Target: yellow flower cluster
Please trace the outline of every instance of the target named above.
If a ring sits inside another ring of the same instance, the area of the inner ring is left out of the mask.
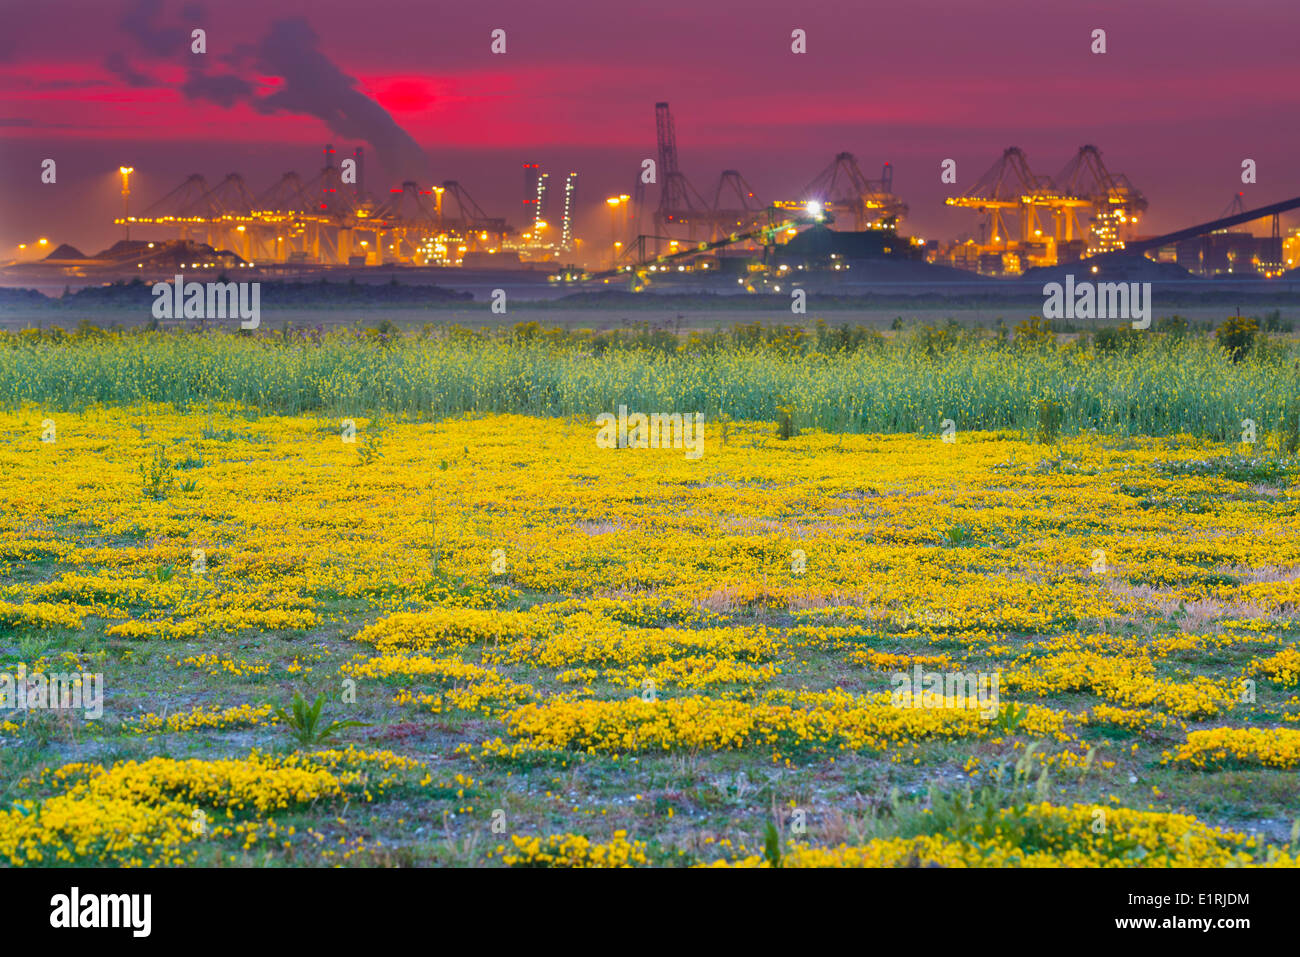
[[[1256,661],[1253,668],[1254,672],[1264,676],[1284,687],[1295,687],[1300,684],[1300,649],[1292,646],[1272,656]]]
[[[193,639],[202,633],[202,626],[198,621],[192,620],[178,622],[170,619],[163,619],[154,621],[134,620],[123,622],[109,627],[104,631],[108,636],[132,639]]]
[[[171,865],[185,863],[184,847],[197,838],[192,823],[195,805],[174,799],[148,802],[126,797],[81,794],[56,795],[41,801],[19,800],[8,811],[0,811],[0,860],[13,866],[50,864],[68,866],[85,861],[109,863],[120,866]]]
[[[94,610],[72,603],[28,602],[17,603],[0,600],[0,623],[10,629],[19,628],[41,629],[58,628],[76,630],[81,628],[85,616]]]
[[[69,793],[108,797],[127,794],[136,799],[154,802],[174,797],[205,805],[239,810],[248,809],[261,813],[342,794],[342,784],[332,773],[304,762],[255,753],[244,759],[208,760],[155,757],[142,761],[126,761],[107,767],[83,764],[64,765],[50,775],[55,784],[71,783]]]
[[[400,774],[425,768],[421,762],[385,751],[368,752],[351,748],[272,756],[254,751],[246,759],[186,760],[159,757],[104,766],[76,762],[42,772],[38,785],[60,788],[61,792],[42,799],[22,798],[0,814],[0,860],[15,866],[48,864],[109,863],[120,866],[173,865],[187,862],[194,842],[204,836],[230,837],[237,833],[256,840],[258,833],[276,833],[268,813],[342,797],[347,790],[359,791],[366,799],[390,786]],[[230,819],[251,814],[255,820],[245,826],[208,821],[208,811]]]
[[[1216,728],[1190,731],[1186,740],[1172,756],[1166,755],[1166,760],[1185,764],[1200,769],[1210,769],[1234,766],[1259,766],[1289,769],[1300,768],[1300,729],[1284,728]]]
[[[910,672],[916,665],[933,669],[944,669],[952,667],[953,663],[948,655],[913,655],[885,653],[870,649],[862,649],[851,652],[848,657],[849,661],[880,671],[895,672]]]
[[[677,749],[724,750],[754,746],[884,750],[888,747],[927,739],[987,736],[998,729],[996,723],[983,718],[975,706],[948,708],[895,708],[889,694],[860,698],[841,693],[799,696],[802,706],[782,703],[754,703],[697,696],[649,701],[636,697],[624,700],[550,700],[542,704],[526,704],[504,715],[508,733],[518,740],[514,747],[493,741],[484,746],[487,753],[512,754],[530,750],[574,749],[617,753]],[[1032,705],[1026,707],[1022,727],[1068,741],[1063,728],[1068,715]]]
[[[1041,696],[1061,691],[1090,691],[1119,704],[1137,707],[1157,706],[1179,717],[1192,718],[1212,717],[1231,709],[1240,696],[1239,682],[1219,682],[1199,675],[1188,682],[1172,682],[1157,679],[1153,662],[1145,657],[1128,657],[1084,651],[1067,651],[1034,659],[1023,667],[1010,671],[1005,677],[1006,688],[1032,691]]]
[[[1182,728],[1186,726],[1166,714],[1145,709],[1127,709],[1099,703],[1088,710],[1087,717],[1089,722],[1096,725],[1109,725],[1128,729],[1134,731],[1143,731],[1151,729]]]
[[[258,706],[247,704],[225,708],[217,706],[204,707],[165,716],[151,713],[123,722],[124,729],[135,733],[144,734],[163,732],[171,733],[204,730],[223,730],[276,724],[275,707],[269,704]]]
[[[611,840],[604,843],[594,843],[584,836],[576,834],[549,835],[545,838],[511,835],[512,848],[500,844],[495,853],[510,867],[603,868],[625,868],[647,863],[644,842],[627,840],[627,831],[619,830],[614,832]]]
[[[263,663],[232,659],[219,654],[202,653],[175,660],[170,655],[165,658],[179,668],[189,666],[197,669],[211,676],[219,676],[226,674],[236,677],[242,677],[269,674],[269,666]]]
[[[531,686],[507,678],[490,668],[473,664],[454,657],[435,658],[415,655],[384,655],[367,659],[359,664],[347,663],[340,669],[343,673],[362,678],[382,679],[395,676],[424,679],[449,687],[438,695],[418,694],[403,689],[393,701],[398,704],[414,704],[438,712],[450,709],[495,711],[501,706],[533,699],[537,694]]]
[[[355,639],[373,644],[382,651],[424,651],[463,648],[472,644],[499,644],[548,632],[552,626],[549,620],[537,615],[517,612],[467,609],[434,609],[422,612],[402,612],[389,615],[358,633]]]

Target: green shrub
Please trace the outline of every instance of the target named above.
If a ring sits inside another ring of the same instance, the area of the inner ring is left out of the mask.
[[[1251,352],[1259,331],[1259,326],[1255,319],[1241,316],[1234,316],[1225,321],[1215,332],[1215,338],[1233,362],[1239,362]]]
[[[1064,410],[1060,403],[1051,399],[1041,399],[1038,404],[1038,442],[1046,444],[1052,444],[1058,441],[1064,416]]]
[[[1049,321],[1037,316],[1031,316],[1027,320],[1017,323],[1014,328],[1014,336],[1013,343],[1017,348],[1026,349],[1042,349],[1055,343],[1056,335]]]
[[[367,727],[366,723],[354,721],[334,721],[324,725],[321,721],[321,714],[324,702],[324,696],[320,694],[309,708],[300,692],[295,692],[292,704],[292,713],[288,713],[282,708],[276,708],[276,715],[304,747],[326,742],[339,731],[351,727]]]
[[[779,406],[776,427],[776,436],[782,440],[788,440],[799,433],[794,423],[793,416],[793,408],[788,405]]]
[[[1137,350],[1141,343],[1142,335],[1130,326],[1106,327],[1097,330],[1095,337],[1096,350],[1101,353],[1115,353],[1122,352],[1131,353]]]
[[[1300,405],[1293,405],[1283,418],[1281,430],[1281,447],[1284,454],[1293,455],[1300,451]]]
[[[164,499],[175,485],[174,469],[163,448],[157,447],[151,464],[140,463],[139,468],[142,484],[142,495],[147,498]]]
[[[1175,340],[1181,340],[1185,338],[1189,329],[1189,325],[1187,319],[1179,315],[1174,315],[1167,317],[1161,317],[1156,320],[1154,328],[1156,332],[1163,334]]]
[[[1283,320],[1280,310],[1274,309],[1265,314],[1263,321],[1262,331],[1276,333],[1283,332],[1288,333],[1294,331],[1294,324],[1292,320]]]

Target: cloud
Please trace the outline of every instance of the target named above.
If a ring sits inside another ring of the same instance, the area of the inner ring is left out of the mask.
[[[148,87],[158,85],[158,81],[153,78],[134,69],[120,50],[115,50],[106,55],[103,62],[105,68],[121,79],[131,87]]]
[[[192,70],[180,89],[187,98],[208,100],[227,108],[252,97],[254,90],[251,84],[234,74],[208,75],[198,70]]]
[[[137,0],[136,4],[124,13],[121,23],[124,30],[133,37],[146,53],[161,57],[173,56],[179,51],[189,52],[190,41],[189,36],[190,31],[179,26],[167,27],[158,26],[162,9],[162,0]],[[194,5],[186,7],[186,16],[201,16],[201,7]]]
[[[393,183],[409,180],[427,184],[430,176],[430,161],[422,148],[393,118],[386,109],[360,89],[356,79],[344,72],[320,49],[319,38],[305,18],[276,20],[259,43],[241,45],[224,57],[191,57],[188,26],[162,24],[162,0],[138,0],[121,18],[121,28],[136,39],[143,54],[185,64],[187,76],[178,88],[188,99],[211,102],[228,109],[244,102],[265,115],[283,112],[319,117],[340,138],[368,143]],[[132,87],[167,85],[132,66],[123,52],[115,51],[104,58],[105,67]],[[251,77],[278,77],[281,82],[273,92],[261,96]],[[181,10],[186,23],[198,23],[205,17],[202,5],[192,2]],[[224,72],[212,69],[218,63]]]
[[[342,71],[319,49],[317,36],[305,19],[294,18],[275,22],[256,50],[256,69],[262,73],[282,77],[283,85],[272,94],[252,100],[254,107],[264,113],[283,111],[313,115],[321,119],[340,137],[368,142],[375,149],[394,182],[409,180],[426,183],[430,174],[428,158],[424,151],[381,105],[360,90],[356,80]]]

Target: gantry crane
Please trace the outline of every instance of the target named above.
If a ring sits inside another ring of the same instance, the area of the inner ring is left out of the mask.
[[[799,203],[818,202],[826,209],[854,224],[854,228],[859,231],[876,228],[895,228],[908,211],[906,204],[892,192],[892,167],[888,162],[884,165],[880,180],[871,181],[862,173],[855,155],[849,152],[838,153],[831,164],[803,189]]]
[[[655,107],[658,160],[658,180],[660,187],[660,202],[655,218],[656,233],[662,233],[673,225],[684,226],[692,240],[698,226],[707,225],[709,207],[680,169],[678,158],[674,120],[667,102],[658,102]]]
[[[1087,229],[1089,255],[1122,249],[1136,226],[1140,214],[1148,208],[1147,199],[1121,174],[1112,174],[1106,167],[1096,146],[1084,145],[1055,179],[1056,188],[1063,195],[1058,202],[1058,218],[1057,239],[1073,239],[1075,229],[1081,239],[1085,232],[1078,218],[1078,210],[1091,207],[1092,217]],[[1063,218],[1065,233],[1062,237],[1059,223]]]
[[[1050,207],[1061,198],[1050,179],[1033,175],[1023,151],[1017,147],[1008,147],[1002,156],[973,186],[960,196],[946,199],[948,205],[972,209],[984,217],[982,241],[997,250],[1040,240],[1043,235],[1039,214],[1044,207]]]
[[[715,240],[738,231],[747,232],[760,225],[765,220],[765,207],[757,198],[755,192],[738,170],[722,171],[715,193],[709,216],[711,224],[711,238]]]

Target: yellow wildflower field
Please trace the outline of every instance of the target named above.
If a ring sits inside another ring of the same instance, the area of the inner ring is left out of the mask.
[[[128,405],[57,412],[32,406],[0,413],[0,672],[10,679],[0,729],[7,792],[0,810],[0,862],[12,864],[483,864],[515,866],[1294,866],[1298,860],[1300,501],[1293,458],[1261,468],[1249,449],[1190,439],[1083,435],[1041,445],[1016,433],[779,435],[770,422],[707,422],[698,458],[673,448],[602,448],[592,419],[472,414],[438,421],[269,415],[251,408]],[[102,714],[12,705],[48,675],[69,673],[102,692]]]

